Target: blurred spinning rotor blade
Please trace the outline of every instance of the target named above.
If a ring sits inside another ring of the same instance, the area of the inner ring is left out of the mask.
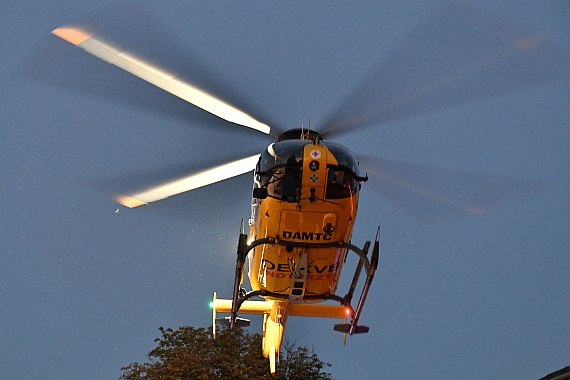
[[[271,130],[269,126],[258,121],[245,113],[185,81],[155,65],[138,57],[133,53],[123,49],[97,37],[79,26],[62,26],[52,31],[53,34],[69,42],[91,54],[128,72],[190,103],[227,121],[269,134]]]
[[[116,201],[126,207],[133,208],[170,197],[185,192],[205,186],[246,173],[254,169],[259,158],[259,154],[234,161],[175,180],[132,194],[119,194],[114,197]]]
[[[20,76],[104,99],[113,103],[133,105],[146,110],[183,118],[193,121],[203,120],[209,124],[230,125],[223,120],[250,128],[276,137],[279,133],[258,120],[268,120],[265,116],[258,113],[253,102],[248,102],[247,97],[227,86],[226,80],[195,54],[188,54],[188,41],[168,34],[163,26],[158,24],[134,2],[122,1],[88,14],[76,22],[56,28],[52,33],[60,38],[45,38],[21,63],[15,72]],[[79,49],[72,49],[64,40],[92,54],[86,54]]]
[[[336,108],[336,112],[327,119],[320,131],[326,137],[351,130],[401,119],[452,106],[457,106],[493,96],[517,91],[568,77],[570,73],[570,57],[567,52],[538,34],[477,9],[455,3],[445,3],[422,25],[409,35],[399,47]]]
[[[460,171],[385,159],[364,156],[359,158],[361,169],[367,172],[369,179],[368,185],[382,196],[399,208],[411,214],[421,220],[429,222],[442,222],[469,216],[484,214],[516,199],[535,194],[547,188],[547,184],[528,180]]]

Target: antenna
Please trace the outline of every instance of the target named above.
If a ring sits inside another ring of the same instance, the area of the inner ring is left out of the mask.
[[[310,116],[308,119],[308,126],[307,131],[306,133],[302,132],[303,134],[303,139],[307,139],[311,138],[310,123]]]

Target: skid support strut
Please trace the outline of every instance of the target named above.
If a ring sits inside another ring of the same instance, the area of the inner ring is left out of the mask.
[[[232,298],[232,302],[230,312],[230,316],[225,318],[216,318],[216,296],[214,292],[213,304],[214,324],[213,328],[215,337],[215,326],[224,326],[233,329],[237,327],[244,327],[249,326],[250,322],[249,320],[236,317],[240,307],[241,295],[246,293],[242,287],[243,279],[243,275],[247,253],[251,249],[247,242],[248,237],[244,231],[244,222],[242,218],[241,228],[238,242],[236,263],[234,284]]]
[[[238,320],[237,315],[239,308],[238,301],[240,294],[241,286],[243,279],[243,273],[247,251],[247,241],[248,237],[245,233],[244,228],[244,222],[242,218],[241,229],[238,242],[235,276],[232,300],[232,308],[230,317],[229,326],[232,330],[235,328]],[[240,327],[249,325],[249,320],[240,320]]]
[[[369,263],[366,257],[361,256],[354,275],[353,281],[345,298],[345,302],[350,304],[357,281],[363,266],[366,268],[366,278],[358,304],[352,315],[352,319],[350,323],[338,324],[334,326],[334,330],[351,335],[361,333],[367,333],[370,327],[358,325],[358,321],[362,312],[363,306],[366,299],[373,279],[378,265],[380,244],[380,227],[378,227],[377,233],[373,247],[371,259]],[[368,241],[362,250],[365,256],[369,247]]]

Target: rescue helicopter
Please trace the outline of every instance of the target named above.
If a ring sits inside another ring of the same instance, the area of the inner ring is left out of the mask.
[[[109,63],[231,124],[249,128],[276,138],[259,153],[137,192],[116,195],[115,199],[123,206],[134,208],[253,171],[251,214],[247,224],[242,220],[238,238],[233,293],[228,299],[213,297],[213,328],[222,325],[232,328],[246,326],[250,323],[241,314],[263,315],[263,355],[269,360],[270,370],[274,374],[287,321],[290,316],[333,318],[343,321],[334,325],[334,330],[346,335],[365,333],[370,329],[359,322],[380,259],[380,228],[376,226],[376,236],[359,247],[351,242],[361,188],[369,178],[378,182],[391,192],[402,192],[405,196],[430,198],[462,215],[483,213],[512,196],[514,189],[523,189],[522,193],[531,193],[537,189],[531,181],[482,177],[488,184],[505,189],[509,193],[473,201],[436,193],[398,175],[409,174],[409,166],[376,160],[364,173],[358,159],[347,147],[328,139],[344,132],[426,112],[430,110],[454,106],[564,78],[570,61],[561,49],[537,34],[465,5],[449,3],[433,14],[393,56],[392,62],[412,62],[424,53],[420,47],[437,40],[452,52],[447,52],[448,65],[444,68],[435,67],[411,77],[398,77],[402,88],[396,90],[388,88],[385,77],[375,72],[325,124],[316,127],[294,128],[280,131],[196,85],[192,81],[145,58],[145,51],[134,51],[105,34],[104,24],[76,23],[63,25],[53,30],[52,34],[93,56]],[[338,293],[339,279],[348,254],[356,254],[358,261],[346,293]],[[251,290],[246,290],[245,278],[246,270]],[[364,285],[357,285],[364,271]],[[218,319],[218,313],[230,314]]]

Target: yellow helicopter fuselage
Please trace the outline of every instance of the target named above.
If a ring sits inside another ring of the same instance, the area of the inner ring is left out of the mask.
[[[271,195],[279,192],[278,187],[284,179],[278,177],[285,175],[284,170],[277,170],[272,175],[275,182],[268,179],[268,197],[264,199],[254,199],[250,229],[249,240],[254,241],[263,238],[273,238],[282,242],[307,243],[307,247],[265,244],[255,247],[249,254],[249,280],[253,290],[264,290],[283,295],[290,295],[290,300],[294,302],[306,301],[304,296],[334,294],[347,251],[347,248],[331,247],[329,243],[349,241],[357,212],[358,196],[357,189],[351,189],[349,181],[337,183],[340,166],[334,155],[324,144],[311,142],[303,146],[303,156],[300,173],[296,173],[298,182],[295,189],[296,195],[294,200]],[[306,281],[299,281],[299,271],[306,267]],[[257,185],[263,185],[257,173],[256,179]],[[306,262],[300,263],[302,255],[306,255]],[[329,247],[318,247],[325,244]]]

